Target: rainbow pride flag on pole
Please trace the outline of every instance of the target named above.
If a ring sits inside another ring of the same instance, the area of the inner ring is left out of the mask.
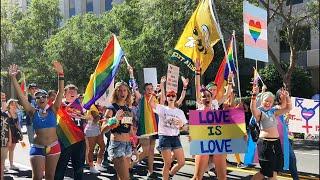
[[[75,123],[70,115],[67,111],[68,108],[73,109],[74,112],[79,111],[79,109],[70,107],[71,106],[61,106],[58,111],[57,114],[57,134],[59,138],[59,142],[66,148],[73,144],[74,144],[80,141],[84,140],[84,133]]]
[[[217,85],[217,92],[216,99],[219,100],[222,98],[225,92],[224,88],[227,84],[228,77],[230,70],[228,64],[230,64],[231,71],[235,74],[236,74],[236,70],[234,61],[233,44],[234,40],[234,36],[231,37],[233,38],[231,38],[227,52],[227,57],[224,58],[219,68],[216,76],[214,81]]]
[[[94,72],[91,76],[85,92],[83,102],[85,110],[86,109],[90,109],[91,105],[103,95],[108,88],[116,74],[119,68],[121,61],[121,60],[124,55],[124,53],[115,35],[114,36],[113,34],[111,39],[108,43],[102,55]]]
[[[152,135],[157,133],[158,131],[158,117],[153,111],[149,103],[148,104],[149,97],[147,96],[143,96],[140,102],[139,108],[140,110],[138,128],[137,134],[138,136],[147,135]]]

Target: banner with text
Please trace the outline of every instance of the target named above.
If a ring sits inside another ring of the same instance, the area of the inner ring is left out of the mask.
[[[247,148],[247,143],[244,138],[246,133],[246,129],[244,111],[242,108],[234,108],[236,109],[222,110],[217,111],[199,110],[190,110],[189,121],[189,132],[191,137],[190,148],[190,155],[213,154],[225,154],[242,153],[246,152]]]
[[[179,72],[179,67],[175,66],[171,64],[168,64],[167,76],[166,85],[166,92],[169,92],[167,91],[172,90],[176,92],[178,91]]]
[[[319,133],[319,100],[306,99],[302,98],[295,97],[291,97],[292,105],[292,109],[289,113],[288,117],[289,121],[289,131],[296,133],[303,133],[307,134],[318,135]]]

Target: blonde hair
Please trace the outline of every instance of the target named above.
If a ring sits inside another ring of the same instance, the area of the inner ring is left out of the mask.
[[[111,103],[117,103],[119,101],[118,94],[118,93],[120,86],[125,86],[127,90],[128,94],[126,98],[126,100],[125,100],[127,105],[130,105],[132,101],[131,98],[131,92],[129,86],[123,81],[119,81],[121,82],[117,82],[115,85],[115,88],[113,92],[112,93],[111,99]]]

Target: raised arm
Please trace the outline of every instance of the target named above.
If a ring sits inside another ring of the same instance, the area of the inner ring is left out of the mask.
[[[275,111],[275,116],[279,116],[284,114],[290,111],[292,108],[291,98],[290,97],[288,91],[284,90],[282,90],[281,93],[285,98],[286,96],[286,101],[284,106],[281,106],[281,108]]]
[[[129,64],[128,68],[129,76],[130,76],[129,85],[132,89],[133,94],[134,92],[135,98],[136,103],[138,103],[140,100],[142,96],[141,95],[138,89],[138,86],[136,81],[134,77],[134,74],[133,69]]]
[[[256,101],[257,93],[259,92],[259,88],[258,86],[254,84],[253,86],[251,100],[250,105],[250,109],[252,113],[252,114],[258,122],[260,120],[261,112],[256,106]]]
[[[188,86],[189,81],[188,77],[187,79],[182,76],[181,75],[181,79],[183,83],[183,89],[182,91],[179,99],[176,103],[177,106],[179,107],[182,103],[186,95],[187,86]]]
[[[200,63],[198,60],[196,63],[196,67],[195,80],[196,96],[196,100],[197,104],[201,104],[200,97],[201,82],[201,78],[200,76],[201,74]]]
[[[160,98],[160,104],[164,105],[163,104],[165,103],[166,97],[165,96],[166,92],[165,91],[164,84],[166,81],[166,76],[162,76],[160,82],[160,87],[161,91]]]
[[[33,114],[35,110],[25,97],[23,92],[22,91],[16,78],[16,76],[18,73],[19,72],[18,68],[19,67],[15,64],[9,66],[8,72],[11,79],[11,81],[19,99],[26,112],[30,114]]]
[[[58,90],[57,95],[54,102],[53,107],[53,111],[56,113],[60,106],[62,101],[64,89],[64,73],[62,65],[58,61],[54,61],[53,64],[54,68],[58,75]]]

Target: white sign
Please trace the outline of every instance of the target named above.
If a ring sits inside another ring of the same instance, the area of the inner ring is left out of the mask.
[[[314,135],[319,134],[319,100],[306,99],[302,98],[292,97],[291,99],[292,105],[292,109],[289,113],[288,117],[289,121],[289,131],[297,133],[303,133],[308,135],[310,134]]]
[[[157,73],[156,68],[143,68],[144,72],[144,83],[152,83],[154,89],[155,89],[158,83],[157,80]]]
[[[166,92],[169,92],[167,91],[172,90],[176,92],[178,91],[179,72],[179,67],[175,66],[171,64],[168,64],[167,76],[166,85]]]
[[[95,103],[96,104],[107,107],[108,106],[112,104],[111,101],[112,92],[114,91],[114,78],[111,83],[110,84],[110,85],[106,91]]]

